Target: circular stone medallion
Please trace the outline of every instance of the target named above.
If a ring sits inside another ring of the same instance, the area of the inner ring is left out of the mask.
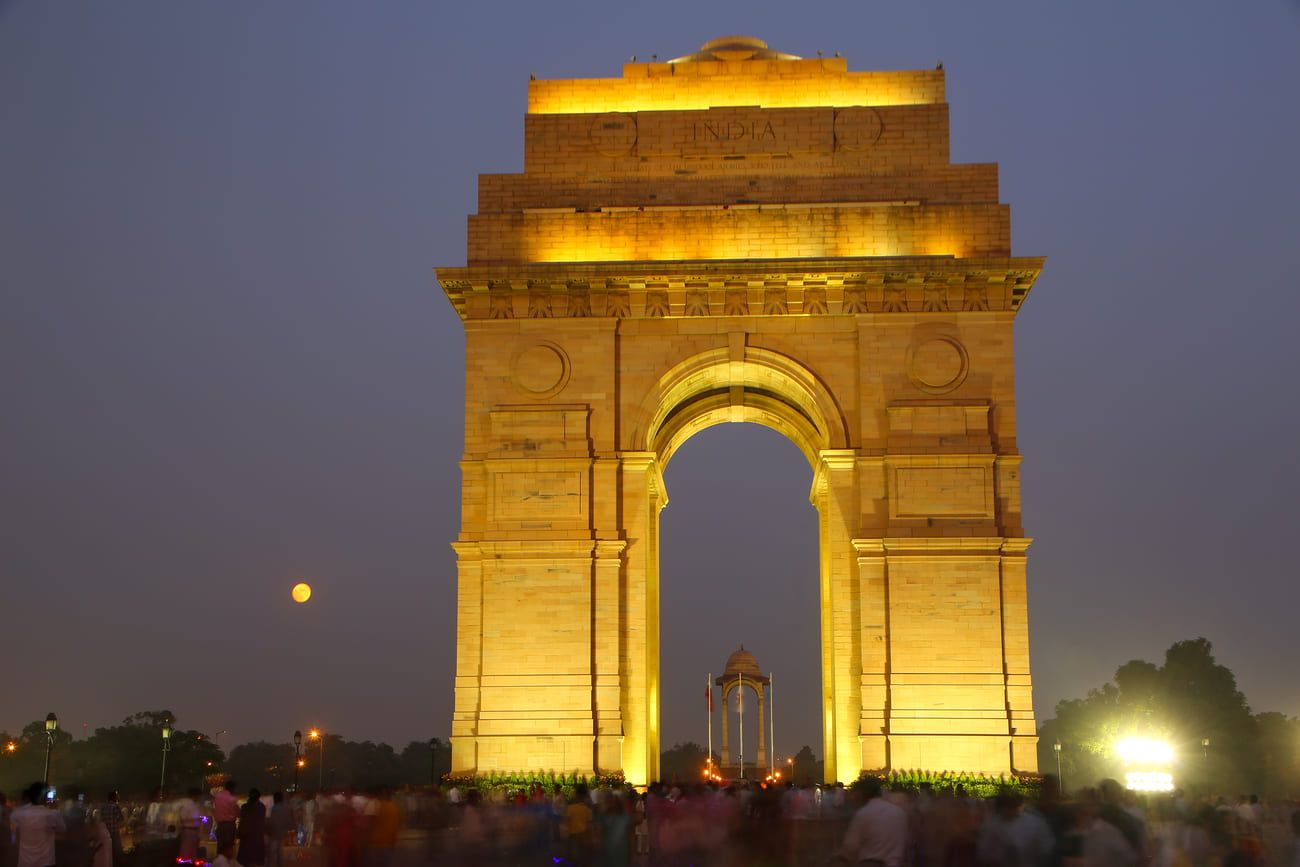
[[[881,136],[883,129],[883,123],[879,114],[875,109],[867,107],[851,107],[836,111],[834,119],[835,150],[848,151],[864,151],[871,147]]]
[[[599,153],[606,156],[615,157],[629,155],[637,141],[637,129],[636,120],[632,115],[619,112],[609,112],[594,116],[589,131],[589,138],[594,149]]]
[[[548,342],[539,342],[522,348],[515,356],[512,363],[512,377],[517,387],[535,397],[548,397],[562,390],[569,378],[570,367],[568,357],[559,346]]]
[[[965,349],[955,338],[940,337],[926,340],[912,347],[908,365],[910,379],[918,389],[931,393],[943,393],[957,388],[965,379],[968,369],[968,358]]]

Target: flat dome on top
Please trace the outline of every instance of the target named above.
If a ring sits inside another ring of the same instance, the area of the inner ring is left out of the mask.
[[[775,51],[770,49],[765,41],[752,36],[736,35],[727,35],[708,41],[696,53],[671,60],[671,63],[702,61],[780,60],[800,60],[798,56]]]

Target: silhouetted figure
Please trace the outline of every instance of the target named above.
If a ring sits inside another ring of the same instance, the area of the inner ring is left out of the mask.
[[[238,859],[242,867],[264,867],[266,846],[266,810],[260,799],[260,791],[255,788],[249,790],[248,799],[240,808],[237,835],[239,842]]]

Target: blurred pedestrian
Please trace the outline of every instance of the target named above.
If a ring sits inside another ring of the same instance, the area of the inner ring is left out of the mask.
[[[112,838],[102,816],[94,814],[89,814],[86,819],[85,829],[90,857],[89,863],[90,867],[113,867],[114,859]]]
[[[106,797],[105,803],[100,806],[98,813],[110,836],[113,861],[120,862],[123,850],[121,838],[121,831],[126,821],[126,817],[119,803],[119,795],[117,791],[109,791]]]
[[[869,867],[903,867],[908,839],[907,816],[903,809],[881,797],[882,791],[880,781],[867,776],[856,784],[860,796],[866,799],[864,805],[854,812],[838,856],[849,863]]]
[[[213,819],[215,824],[216,844],[219,853],[228,845],[235,842],[240,809],[236,795],[236,784],[234,780],[227,780],[222,788],[213,797]]]
[[[240,809],[237,833],[239,842],[238,859],[242,867],[265,867],[266,835],[266,810],[260,799],[262,795],[258,789],[254,788],[249,790],[247,799]]]
[[[10,819],[13,809],[9,806],[6,796],[0,791],[0,867],[11,867],[13,860],[13,851]]]
[[[266,867],[281,867],[283,860],[283,848],[287,836],[295,830],[296,823],[292,807],[286,802],[282,791],[276,791],[272,798],[272,806],[266,821],[265,861]]]
[[[632,815],[623,797],[616,793],[611,793],[606,796],[599,818],[600,838],[600,855],[602,867],[627,867],[630,861],[632,834]]]
[[[13,811],[10,821],[17,850],[16,867],[54,867],[56,861],[55,852],[56,837],[65,831],[65,823],[61,814],[42,803],[46,785],[34,781],[25,792],[26,803]]]
[[[212,867],[243,867],[235,858],[235,843],[233,839],[223,846],[219,845],[217,858],[213,862]]]
[[[190,788],[185,797],[177,802],[178,861],[191,862],[198,861],[201,819],[201,809],[198,803],[201,792],[198,788]]]
[[[580,783],[575,786],[574,795],[565,809],[562,825],[562,836],[565,841],[565,850],[574,867],[583,867],[589,863],[593,846],[593,821],[594,815],[589,799],[587,786]]]

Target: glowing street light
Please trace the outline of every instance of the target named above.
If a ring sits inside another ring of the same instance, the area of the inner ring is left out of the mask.
[[[48,787],[49,779],[49,774],[50,758],[55,735],[58,728],[58,720],[56,715],[50,711],[45,720],[45,729],[47,740],[45,755],[43,779],[43,785]]]
[[[323,757],[324,741],[323,734],[318,728],[311,728],[308,733],[308,738],[319,742],[318,791],[323,791],[323,778],[324,764]]]
[[[1061,757],[1062,745],[1058,738],[1053,745],[1053,749],[1055,754],[1058,771],[1057,776],[1059,789],[1063,794],[1064,790]]]
[[[293,737],[295,759],[293,779],[293,790],[296,792],[298,788],[298,774],[304,763],[301,756],[301,746],[303,737],[301,730],[295,730]]]

